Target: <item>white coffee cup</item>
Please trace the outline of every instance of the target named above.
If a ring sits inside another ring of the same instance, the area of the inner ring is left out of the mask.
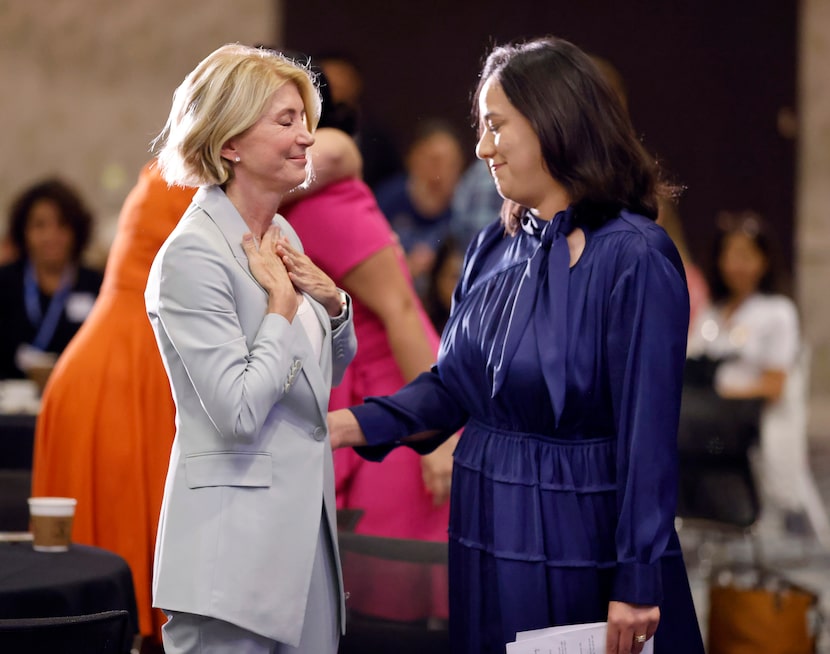
[[[28,499],[30,513],[31,527],[33,534],[33,547],[35,551],[46,552],[64,552],[68,550],[71,543],[71,531],[77,500],[73,498],[57,497],[32,497]]]

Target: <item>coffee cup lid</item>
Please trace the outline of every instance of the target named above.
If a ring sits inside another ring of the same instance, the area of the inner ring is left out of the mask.
[[[45,515],[71,515],[74,511],[78,501],[74,498],[60,497],[30,497],[28,501],[31,513]]]

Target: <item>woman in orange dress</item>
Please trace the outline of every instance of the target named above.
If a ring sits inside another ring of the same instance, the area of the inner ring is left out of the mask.
[[[124,557],[132,569],[142,636],[158,635],[165,618],[160,611],[151,609],[151,585],[153,552],[170,448],[173,439],[175,410],[166,376],[145,311],[144,294],[148,272],[155,254],[190,203],[194,190],[167,186],[153,164],[146,165],[123,206],[117,234],[110,253],[100,294],[91,313],[59,359],[45,390],[36,429],[33,476],[33,495],[73,496],[78,500],[73,529],[74,542],[106,548]]]

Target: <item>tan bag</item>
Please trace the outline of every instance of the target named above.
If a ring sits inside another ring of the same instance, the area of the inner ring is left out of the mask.
[[[711,581],[707,654],[815,654],[816,641],[821,621],[816,594],[787,580],[776,573],[758,567],[744,568],[729,567],[714,571]]]

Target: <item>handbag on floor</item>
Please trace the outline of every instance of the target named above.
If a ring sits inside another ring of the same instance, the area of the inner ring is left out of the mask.
[[[819,610],[818,597],[815,593],[786,579],[782,575],[758,566],[739,567],[731,566],[714,571],[710,581],[708,637],[707,654],[814,654],[822,618]]]

